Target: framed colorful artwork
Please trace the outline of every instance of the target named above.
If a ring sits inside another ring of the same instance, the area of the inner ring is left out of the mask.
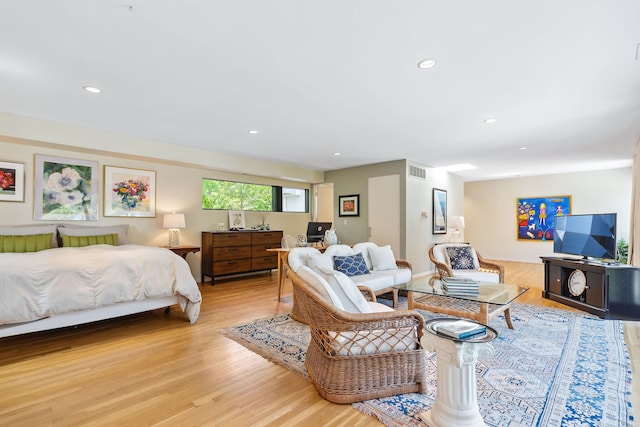
[[[156,217],[156,172],[154,171],[125,168],[104,165],[104,216],[132,217]]]
[[[352,216],[359,216],[359,195],[347,195],[345,196],[339,196],[339,217]]]
[[[24,169],[25,165],[22,163],[17,163],[2,161],[0,161],[0,201],[24,202],[24,181]]]
[[[98,163],[94,161],[81,160],[43,155],[35,155],[34,186],[34,219],[39,220],[98,220]]]
[[[447,191],[441,189],[433,188],[433,211],[432,215],[433,219],[433,229],[432,234],[447,234]]]
[[[517,239],[531,241],[553,241],[554,224],[556,216],[571,215],[571,195],[564,196],[544,197],[535,197],[517,198],[516,203]]]

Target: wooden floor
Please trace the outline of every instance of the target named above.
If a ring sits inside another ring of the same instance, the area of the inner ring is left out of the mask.
[[[319,398],[312,385],[297,375],[266,360],[220,334],[222,328],[291,310],[291,289],[288,281],[283,302],[277,302],[276,272],[271,276],[264,274],[245,279],[222,281],[213,286],[201,285],[204,301],[198,322],[191,326],[177,309],[166,316],[162,310],[71,328],[0,339],[0,426],[102,426],[148,426],[152,425],[181,426],[283,426],[370,426],[381,425],[374,418],[362,414],[348,405],[334,405]],[[518,302],[567,308],[540,297],[543,280],[542,264],[506,263],[506,281],[532,287]],[[633,361],[634,377],[640,370],[640,322],[626,322],[625,334]],[[639,415],[640,402],[637,379],[634,383],[633,406]]]

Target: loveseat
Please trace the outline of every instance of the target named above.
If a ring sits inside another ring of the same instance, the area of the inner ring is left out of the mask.
[[[329,246],[322,254],[318,249],[311,247],[292,248],[288,256],[288,268],[297,271],[303,265],[315,270],[320,268],[345,272],[358,286],[363,286],[370,289],[377,296],[388,293],[392,293],[393,307],[397,307],[398,291],[393,286],[409,282],[412,277],[411,265],[408,261],[395,259],[393,252],[388,245],[380,247],[372,242],[356,243],[353,247],[342,244]]]
[[[504,266],[497,263],[486,260],[471,246],[465,243],[448,243],[434,245],[429,251],[430,260],[435,264],[436,272],[440,277],[464,277],[482,282],[499,283],[504,283]]]

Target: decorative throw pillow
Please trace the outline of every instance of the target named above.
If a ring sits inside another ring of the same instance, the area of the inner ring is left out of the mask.
[[[45,234],[15,235],[0,235],[0,252],[6,253],[7,252],[17,253],[36,252],[43,250],[50,249],[52,242],[52,237],[53,233],[47,233]]]
[[[469,246],[451,246],[446,248],[447,257],[448,257],[450,266],[454,270],[476,270],[475,259],[473,249]]]
[[[340,300],[345,311],[356,313],[371,313],[372,309],[358,288],[355,282],[349,277],[343,273],[329,268],[324,268],[320,267],[316,271],[331,287]]]
[[[339,309],[344,311],[340,298],[335,293],[332,288],[321,275],[302,264],[296,272],[300,277],[303,280],[312,288],[327,302]]]
[[[324,254],[318,253],[320,254],[310,254],[307,263],[308,267],[312,269],[312,270],[316,270],[320,268],[333,269],[333,261],[330,256]]]
[[[70,236],[92,236],[112,234],[118,234],[118,240],[117,245],[124,245],[129,244],[128,235],[128,231],[129,225],[127,224],[108,226],[82,226],[75,224],[62,224],[58,229],[58,231],[61,236],[65,235]]]
[[[86,236],[79,236],[61,235],[62,239],[63,247],[83,247],[92,245],[105,244],[117,246],[118,244],[118,234],[106,234],[108,235]]]
[[[51,247],[53,248],[58,247],[58,243],[56,233],[58,226],[55,224],[30,224],[28,225],[6,226],[0,226],[0,235],[9,236],[21,236],[34,235],[47,234],[51,233],[52,238]]]
[[[334,256],[334,269],[343,273],[349,276],[353,276],[366,274],[370,273],[367,267],[362,253],[355,253],[357,254],[346,256]]]
[[[369,255],[371,259],[373,267],[373,270],[393,270],[398,268],[396,262],[393,252],[390,245],[379,247],[373,247],[369,248]]]

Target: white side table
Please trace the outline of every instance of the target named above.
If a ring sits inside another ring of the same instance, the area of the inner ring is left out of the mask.
[[[498,333],[494,329],[487,326],[486,334],[464,340],[456,340],[436,332],[438,322],[451,321],[451,318],[438,318],[425,323],[425,333],[420,342],[426,350],[436,351],[437,361],[437,389],[435,402],[431,409],[420,414],[420,418],[430,427],[486,427],[479,410],[477,399],[477,387],[475,367],[478,357],[490,357],[494,355],[494,348],[488,343],[497,337]]]

